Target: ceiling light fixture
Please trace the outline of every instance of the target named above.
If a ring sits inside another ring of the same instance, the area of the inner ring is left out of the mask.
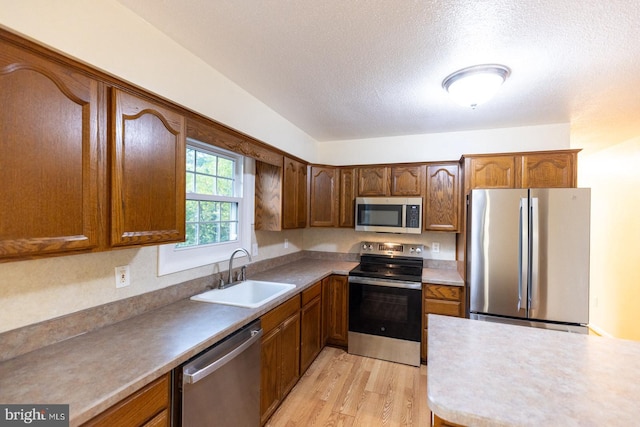
[[[478,105],[490,99],[498,90],[502,84],[510,74],[510,69],[506,66],[495,64],[483,64],[469,67],[456,71],[445,78],[442,83],[442,87],[448,92],[455,102],[465,107],[469,106],[474,109]]]

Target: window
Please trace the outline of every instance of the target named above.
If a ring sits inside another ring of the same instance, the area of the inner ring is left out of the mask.
[[[186,154],[186,238],[185,242],[160,246],[158,253],[158,274],[163,275],[220,261],[226,260],[233,250],[240,247],[249,247],[253,212],[253,160],[188,138]]]
[[[238,239],[238,206],[242,199],[241,162],[236,158],[211,150],[202,149],[194,145],[188,145],[186,153],[186,241],[177,247],[188,247],[234,241]],[[240,168],[240,174],[235,173]]]

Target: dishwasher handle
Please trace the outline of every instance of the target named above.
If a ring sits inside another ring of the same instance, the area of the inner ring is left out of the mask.
[[[262,328],[251,330],[251,336],[231,351],[203,368],[191,373],[184,373],[183,380],[186,383],[193,384],[206,377],[223,366],[261,338],[263,334]]]

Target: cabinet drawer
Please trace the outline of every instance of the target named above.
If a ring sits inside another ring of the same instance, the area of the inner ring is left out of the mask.
[[[461,287],[455,286],[439,285],[435,285],[427,284],[425,288],[425,299],[442,299],[446,300],[459,301],[461,298]]]
[[[263,330],[265,334],[272,330],[300,309],[300,295],[296,295],[264,315],[261,319]]]
[[[139,426],[149,422],[153,425],[168,425],[162,423],[162,411],[166,412],[169,405],[169,374],[167,374],[112,407],[83,425],[83,427],[94,426],[106,426],[104,427],[123,425]]]
[[[318,282],[309,288],[308,288],[302,292],[302,306],[305,306],[307,304],[316,297],[320,296],[321,294],[322,286],[322,282]]]
[[[425,317],[429,314],[435,314],[453,316],[457,317],[461,316],[461,303],[459,302],[425,299]],[[425,319],[425,324],[427,324],[426,321]]]

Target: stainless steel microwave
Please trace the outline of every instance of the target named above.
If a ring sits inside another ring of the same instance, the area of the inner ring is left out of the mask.
[[[422,198],[416,197],[411,198],[403,197],[358,197],[356,200],[355,223],[355,231],[361,231],[420,234],[422,230]]]

